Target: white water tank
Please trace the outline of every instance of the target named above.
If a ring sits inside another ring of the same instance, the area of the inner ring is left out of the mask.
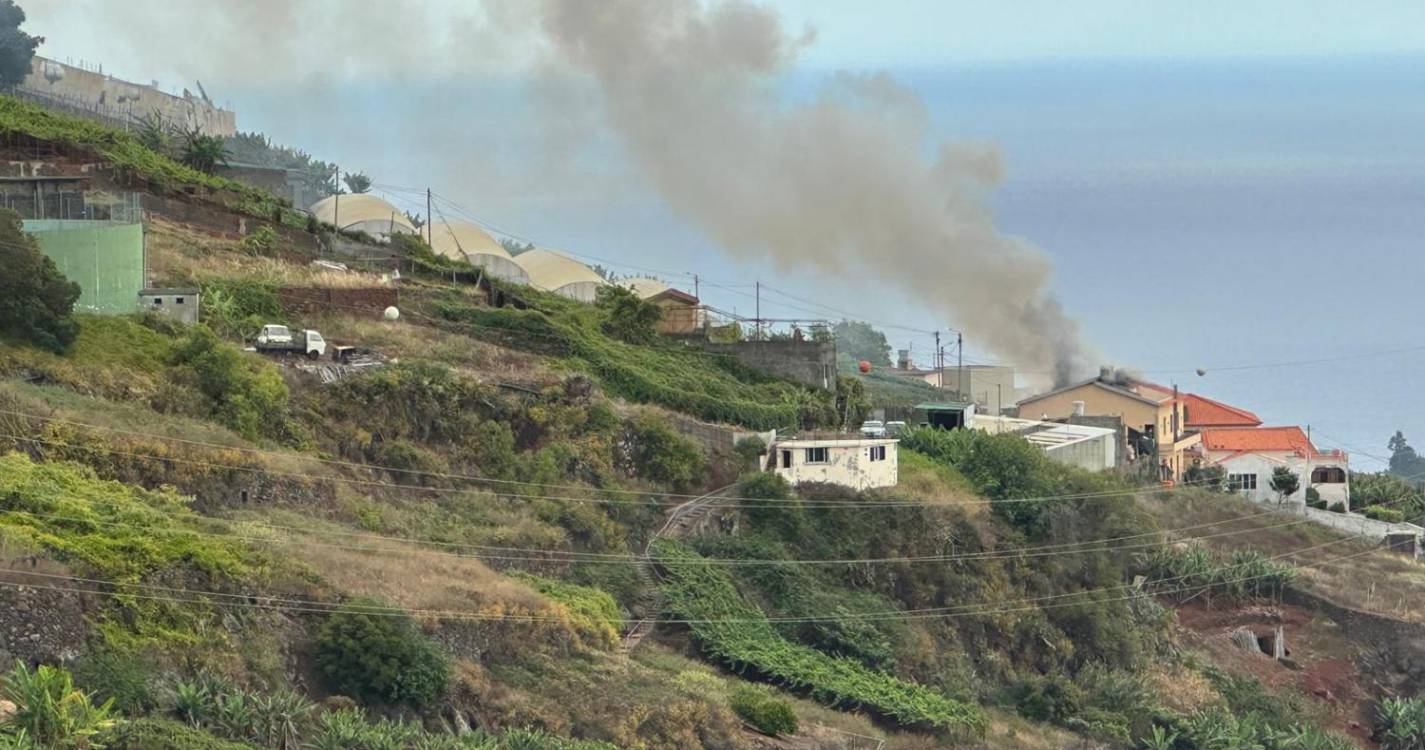
[[[383,316],[386,321],[396,321],[399,317],[399,311],[397,307],[393,306],[388,306],[384,311]]]

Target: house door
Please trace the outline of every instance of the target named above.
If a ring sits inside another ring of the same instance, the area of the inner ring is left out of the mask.
[[[781,468],[787,469],[791,468],[792,462],[792,450],[780,450],[781,458]]]

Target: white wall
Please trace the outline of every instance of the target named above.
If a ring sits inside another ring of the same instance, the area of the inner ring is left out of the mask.
[[[1349,485],[1345,483],[1334,483],[1310,484],[1310,468],[1329,466],[1349,469],[1345,462],[1314,459],[1310,462],[1289,451],[1252,453],[1228,457],[1232,454],[1209,454],[1209,460],[1218,462],[1228,474],[1257,474],[1257,490],[1241,492],[1247,498],[1259,503],[1276,503],[1280,497],[1270,487],[1271,476],[1276,467],[1285,466],[1298,475],[1300,485],[1297,492],[1287,497],[1287,502],[1304,505],[1306,488],[1313,485],[1326,503],[1347,502]]]
[[[769,460],[775,461],[775,471],[790,483],[819,482],[838,484],[860,490],[881,487],[894,487],[898,482],[898,442],[889,440],[806,441],[785,441],[775,444]],[[827,463],[806,463],[806,449],[811,447],[827,447]],[[872,447],[885,446],[885,460],[872,461],[870,457]],[[783,451],[791,451],[791,467],[783,467]]]
[[[1060,446],[1056,446],[1046,450],[1046,455],[1057,462],[1086,469],[1092,471],[1111,469],[1116,466],[1116,434],[1111,431],[1106,431],[1103,435]]]
[[[1422,527],[1408,523],[1391,523],[1374,520],[1354,513],[1343,514],[1311,508],[1304,508],[1306,517],[1316,523],[1349,533],[1377,540],[1383,540],[1391,533],[1410,533],[1420,535]]]

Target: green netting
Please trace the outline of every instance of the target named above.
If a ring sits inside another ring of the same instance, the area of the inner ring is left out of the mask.
[[[27,220],[23,222],[25,232],[35,235],[42,252],[53,260],[61,273],[81,286],[82,292],[75,310],[103,314],[128,313],[136,310],[137,296],[144,283],[143,229],[141,224],[119,224],[101,221],[63,220]]]

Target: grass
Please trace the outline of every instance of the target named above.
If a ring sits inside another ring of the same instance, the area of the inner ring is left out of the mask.
[[[149,268],[156,286],[200,286],[210,281],[225,279],[250,279],[281,286],[310,286],[328,288],[365,288],[382,286],[381,275],[355,270],[345,273],[327,270],[315,265],[289,262],[279,258],[255,255],[245,251],[242,241],[217,237],[167,219],[153,218],[149,223],[145,237]]]

